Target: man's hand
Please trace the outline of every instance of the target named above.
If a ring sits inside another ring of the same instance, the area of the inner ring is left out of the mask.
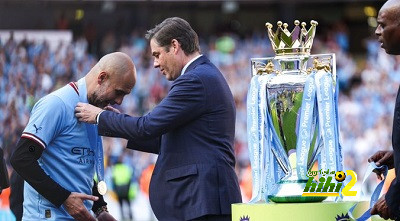
[[[83,203],[84,200],[88,200],[97,201],[98,197],[81,193],[72,192],[67,199],[63,202],[64,207],[68,213],[69,214],[76,220],[79,221],[96,221],[96,220],[90,213],[86,208]]]
[[[394,167],[394,162],[393,151],[378,151],[368,159],[368,162],[376,162],[374,163],[378,166],[384,165],[388,166],[388,169],[393,169]],[[373,171],[376,173],[379,180],[382,180],[382,171],[376,170]]]
[[[83,103],[79,102],[75,108],[75,115],[78,119],[79,121],[87,123],[95,124],[96,122],[96,117],[102,110],[102,109],[92,105],[85,103]]]
[[[97,216],[97,220],[100,221],[117,221],[112,215],[105,211],[102,212]]]
[[[378,215],[385,219],[391,219],[395,220],[396,217],[393,215],[392,214],[388,206],[387,205],[385,198],[385,195],[382,195],[382,196],[376,203],[372,209],[370,213],[372,214],[370,215]]]
[[[116,112],[117,113],[121,113],[119,110],[111,106],[107,106],[103,109],[110,111]]]

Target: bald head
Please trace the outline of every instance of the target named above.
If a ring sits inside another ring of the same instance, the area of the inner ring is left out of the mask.
[[[396,21],[400,23],[399,19],[400,17],[400,0],[389,0],[384,4],[380,10],[380,12],[384,12],[387,13],[388,18],[393,19],[391,20]]]
[[[381,44],[381,48],[385,49],[386,53],[396,55],[400,54],[400,0],[389,0],[383,5],[378,14],[378,18],[377,19],[378,25],[376,29],[375,33],[378,37],[378,40]]]
[[[130,57],[124,53],[120,52],[115,52],[103,56],[99,61],[90,71],[87,75],[86,79],[88,94],[88,102],[99,107],[104,107],[110,104],[121,104],[124,96],[130,93],[136,81],[136,71],[135,66]]]
[[[120,52],[116,52],[105,55],[101,58],[97,64],[98,68],[102,70],[107,72],[114,73],[117,75],[126,74],[128,73],[133,74],[135,68],[133,63],[130,57],[124,53]]]
[[[400,6],[400,0],[389,0],[385,2],[381,9],[381,10],[386,9],[395,9],[400,7],[399,4]]]

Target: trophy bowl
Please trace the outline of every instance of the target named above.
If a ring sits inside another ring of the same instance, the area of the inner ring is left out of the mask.
[[[267,103],[273,124],[273,129],[276,133],[287,157],[289,159],[288,164],[284,165],[284,161],[278,160],[279,164],[285,172],[285,176],[269,191],[268,199],[274,202],[318,202],[323,201],[327,197],[303,197],[301,196],[308,179],[300,179],[297,175],[297,153],[296,148],[299,119],[307,74],[306,69],[307,62],[309,58],[308,56],[281,56],[275,58],[279,64],[280,68],[280,74],[271,79],[267,84]],[[307,171],[311,168],[316,159],[319,145],[320,137],[318,137],[318,128],[316,124],[317,116],[315,112],[311,113],[312,121],[310,131],[312,139],[308,148],[307,163]],[[279,159],[279,156],[273,151],[275,157]]]
[[[302,100],[307,76],[307,63],[312,57],[306,55],[292,56],[276,56],[273,60],[278,63],[279,73],[268,82],[266,87],[267,93],[267,103],[274,130],[280,142],[281,146],[272,148],[272,152],[277,160],[278,163],[284,172],[284,177],[269,190],[268,199],[274,202],[318,202],[323,201],[327,197],[303,197],[301,196],[308,179],[304,179],[304,173],[301,179],[297,174],[297,152],[296,148],[302,104]],[[309,129],[311,134],[311,140],[310,145],[307,149],[307,171],[310,170],[316,160],[322,143],[320,142],[321,138],[318,133],[317,114],[314,110],[310,115],[312,124]],[[275,148],[283,148],[283,152],[286,156],[288,161],[281,160]]]

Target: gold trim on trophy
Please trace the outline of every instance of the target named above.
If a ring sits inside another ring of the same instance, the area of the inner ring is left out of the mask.
[[[273,65],[272,61],[267,61],[269,62],[265,65],[259,65],[262,67],[256,67],[257,75],[261,75],[265,73],[268,74],[275,73],[280,74],[280,71],[274,69],[274,63]]]
[[[310,55],[311,49],[315,35],[316,29],[318,22],[313,20],[310,22],[311,26],[309,30],[306,29],[306,23],[302,22],[300,28],[300,23],[298,19],[294,21],[295,26],[291,33],[287,28],[288,24],[280,21],[276,22],[278,27],[275,33],[272,31],[273,25],[267,21],[266,26],[268,30],[268,35],[272,45],[274,51],[277,56],[282,55]]]
[[[318,57],[314,57],[313,62],[313,67],[311,67],[307,69],[307,73],[310,74],[313,70],[317,71],[320,70],[324,70],[326,72],[331,72],[331,68],[330,63],[331,65],[331,61],[330,57],[329,59],[322,60],[320,61]]]

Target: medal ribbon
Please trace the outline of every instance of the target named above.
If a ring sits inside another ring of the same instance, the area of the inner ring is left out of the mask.
[[[319,119],[319,127],[323,140],[324,147],[321,151],[321,170],[337,171],[337,158],[336,153],[338,149],[337,147],[338,145],[337,138],[338,140],[336,129],[337,131],[336,119],[334,119],[335,115],[335,110],[333,105],[334,99],[334,94],[332,86],[332,78],[330,72],[326,72],[321,70],[316,73],[315,79],[317,96]]]
[[[102,142],[101,138],[98,134],[98,132],[97,125],[89,124],[85,123],[88,137],[89,139],[90,147],[93,151],[94,149],[95,157],[95,168],[98,181],[99,182],[104,181],[104,159]],[[84,103],[88,103],[85,78],[81,78],[78,82],[78,86],[80,101]]]
[[[259,141],[260,134],[259,129],[259,123],[261,115],[259,112],[258,104],[259,102],[259,81],[258,83],[259,74],[252,77],[248,94],[247,99],[247,119],[248,145],[250,156],[250,160],[252,172],[252,198],[249,202],[254,203],[261,199],[261,168],[260,155],[261,145]]]
[[[358,218],[354,218],[352,214],[355,208],[358,204],[358,203],[351,207],[348,213],[350,217],[354,220],[359,221],[364,221],[368,220],[371,216],[370,212],[373,207],[379,198],[384,182],[385,182],[388,171],[388,167],[385,165],[380,166],[376,166],[374,162],[371,162],[367,168],[364,177],[361,187],[363,187],[366,180],[369,176],[375,169],[381,171],[384,176],[384,178],[377,186],[373,192],[371,196],[370,204],[370,208],[365,212]],[[362,188],[360,196],[364,195],[363,194]]]
[[[312,128],[312,123],[314,115],[315,95],[316,95],[314,78],[315,72],[313,72],[307,78],[304,89],[302,100],[300,119],[298,128],[298,134],[296,147],[297,165],[297,174],[299,179],[304,180],[308,179],[307,175],[308,157],[311,142],[314,134]]]

